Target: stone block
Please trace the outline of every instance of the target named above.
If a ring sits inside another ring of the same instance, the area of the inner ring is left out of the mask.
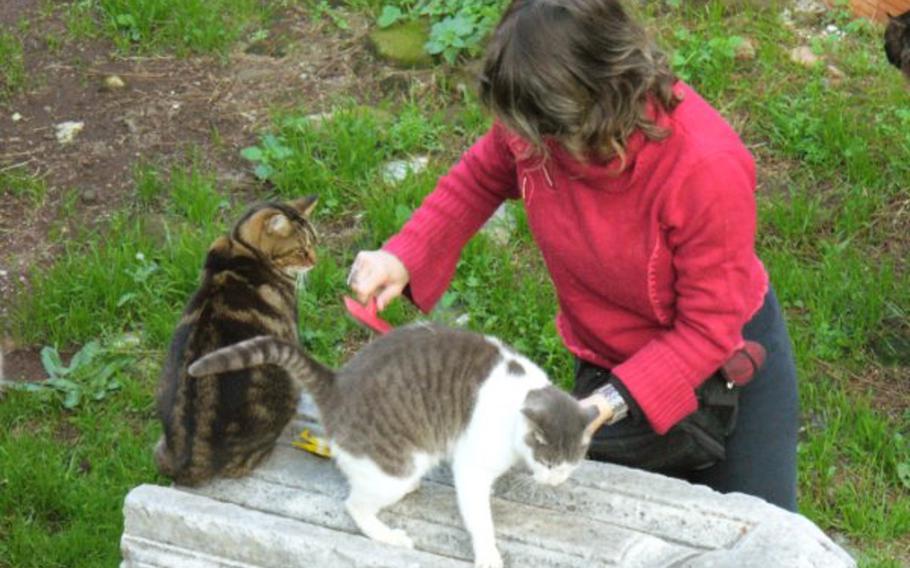
[[[122,568],[207,567],[227,568],[448,567],[471,566],[471,543],[459,516],[449,471],[443,467],[429,474],[419,489],[380,515],[392,526],[406,529],[415,541],[415,551],[378,544],[362,536],[343,508],[348,484],[330,461],[293,448],[289,443],[302,428],[318,429],[315,409],[304,400],[300,418],[290,425],[273,455],[247,478],[218,480],[199,488],[139,486],[126,498]],[[508,567],[578,568],[594,566],[641,567],[770,567],[844,568],[856,565],[849,555],[805,518],[741,493],[724,495],[682,481],[614,465],[585,462],[564,485],[555,488],[536,485],[525,471],[512,471],[497,482],[492,503],[498,543]]]

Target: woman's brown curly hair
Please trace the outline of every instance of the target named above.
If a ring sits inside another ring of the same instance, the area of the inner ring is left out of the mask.
[[[633,132],[640,130],[651,140],[663,139],[669,134],[646,115],[646,102],[650,99],[668,113],[680,102],[672,88],[676,80],[663,53],[651,40],[641,25],[631,18],[618,0],[514,0],[502,17],[487,49],[481,81],[481,102],[508,128],[531,143],[538,153],[546,154],[545,139],[555,139],[579,159],[602,159],[618,156],[624,163],[626,143]]]

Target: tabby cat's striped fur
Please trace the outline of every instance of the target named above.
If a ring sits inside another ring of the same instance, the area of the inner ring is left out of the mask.
[[[194,378],[187,374],[187,364],[214,350],[258,335],[269,334],[296,343],[298,335],[296,278],[314,266],[316,234],[308,218],[315,204],[315,196],[288,203],[265,203],[255,206],[238,221],[231,233],[216,240],[208,251],[200,286],[190,300],[174,333],[157,392],[158,414],[163,424],[164,433],[155,451],[156,462],[161,473],[184,485],[196,485],[218,475],[235,477],[246,474],[270,453],[280,432],[293,416],[301,388],[279,367],[259,367]]]

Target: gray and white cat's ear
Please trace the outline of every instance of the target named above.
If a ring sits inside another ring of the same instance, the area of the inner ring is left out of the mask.
[[[309,217],[318,202],[318,195],[307,195],[309,196],[289,202],[289,205],[295,209],[304,217]]]
[[[547,387],[544,387],[528,391],[522,406],[522,411],[529,419],[534,420],[544,415],[548,408],[548,403],[552,398],[552,393],[549,392]]]
[[[525,417],[533,428],[537,428],[541,416],[540,409],[536,409],[527,405],[522,408],[521,412]]]
[[[544,410],[543,406],[538,400],[535,405],[536,397],[531,397],[530,392],[521,411],[527,420],[529,429],[537,443],[545,446],[547,442],[540,427],[540,423],[542,419],[542,414]]]
[[[292,226],[288,218],[284,214],[278,213],[269,218],[266,224],[266,233],[273,236],[286,237],[290,235],[292,231]]]
[[[546,390],[543,388],[529,391],[525,398],[521,411],[530,422],[532,426],[536,427],[543,419],[547,411],[546,396]]]

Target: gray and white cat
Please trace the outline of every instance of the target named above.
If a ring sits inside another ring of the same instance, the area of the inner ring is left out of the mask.
[[[378,519],[377,513],[417,488],[424,473],[445,459],[451,462],[459,509],[472,540],[476,567],[495,568],[504,565],[496,545],[490,502],[493,481],[517,463],[527,464],[537,482],[554,485],[564,482],[586,454],[596,409],[584,407],[569,395],[551,384],[544,370],[496,339],[463,330],[421,324],[398,328],[367,345],[336,373],[307,356],[296,344],[265,335],[214,351],[191,364],[189,373],[197,377],[264,364],[282,366],[311,393],[320,412],[333,455],[351,487],[345,507],[364,534],[378,541],[410,548],[414,545],[404,530],[391,528]]]

